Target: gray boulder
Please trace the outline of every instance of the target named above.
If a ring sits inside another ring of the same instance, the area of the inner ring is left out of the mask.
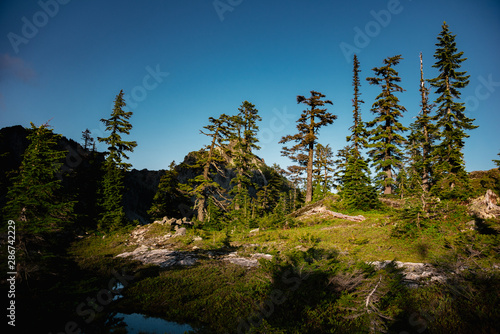
[[[186,235],[187,229],[184,227],[180,227],[182,228],[178,228],[176,233],[175,236],[182,236]]]

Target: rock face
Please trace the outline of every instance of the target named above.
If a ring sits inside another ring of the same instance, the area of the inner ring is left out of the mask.
[[[151,207],[160,179],[164,172],[165,171],[150,171],[146,169],[140,170],[133,169],[132,171],[126,173],[124,180],[126,190],[123,196],[123,204],[125,213],[128,219],[133,220],[137,220],[142,224],[146,224],[149,222],[147,212]]]
[[[393,263],[397,268],[402,269],[403,278],[403,282],[407,284],[410,287],[417,287],[421,285],[436,281],[443,283],[446,281],[446,278],[436,270],[437,269],[430,264],[394,261]],[[377,271],[384,268],[393,261],[375,261],[368,263],[374,266]]]
[[[0,207],[3,207],[6,201],[5,196],[7,194],[7,190],[10,183],[8,176],[8,172],[18,169],[22,161],[22,155],[29,144],[29,141],[27,140],[28,130],[27,130],[21,126],[14,126],[12,127],[7,127],[0,130]]]
[[[159,266],[163,268],[166,268],[178,265],[183,266],[190,266],[196,263],[197,259],[193,254],[182,252],[166,249],[149,249],[147,246],[143,245],[137,248],[131,252],[127,252],[117,255],[117,257],[129,257],[135,260],[137,260],[145,264],[154,264]]]
[[[186,229],[185,227],[182,227],[177,230],[175,235],[179,236],[183,236],[186,235],[187,230]]]
[[[258,253],[252,254],[250,258],[238,256],[237,252],[233,252],[223,257],[223,260],[234,264],[243,266],[248,267],[255,267],[259,266],[259,264],[258,260],[262,258],[269,260],[270,260],[272,259],[272,255],[268,254]]]
[[[185,220],[169,219],[165,217],[160,221],[155,221],[154,223],[143,226],[139,226],[132,231],[128,240],[128,245],[137,245],[136,249],[130,252],[124,252],[115,257],[128,258],[142,262],[144,264],[154,264],[164,268],[168,268],[174,266],[190,266],[195,264],[198,259],[196,255],[205,254],[205,256],[213,260],[224,261],[249,268],[260,266],[258,260],[262,258],[270,260],[273,256],[269,254],[258,253],[250,254],[250,256],[242,256],[235,252],[222,252],[204,251],[195,245],[192,249],[197,251],[196,254],[184,251],[178,251],[169,249],[168,241],[172,238],[181,237],[186,237],[187,228],[182,226],[190,226],[192,223]],[[167,225],[174,226],[175,232],[157,236],[152,236],[148,235],[148,231],[159,225]],[[194,236],[192,241],[202,241],[203,239],[198,236]],[[259,246],[257,245],[248,245],[251,246]]]
[[[153,224],[167,225],[172,226],[170,227],[176,230],[176,231],[183,227],[184,228],[194,227],[194,223],[187,220],[187,218],[179,219],[164,217],[163,218],[163,219],[158,221],[154,221]]]
[[[156,221],[150,224],[139,226],[132,231],[129,238],[128,243],[130,245],[138,245],[152,247],[160,247],[164,245],[170,238],[185,236],[187,232],[187,227],[192,227],[195,223],[189,222],[185,219],[182,220],[173,218],[164,217],[162,221]],[[163,235],[157,236],[147,236],[148,232],[157,225],[166,225],[170,226],[171,231],[176,233],[167,233]]]
[[[500,206],[497,205],[499,198],[491,189],[488,189],[485,195],[472,200],[469,206],[468,210],[470,214],[481,219],[500,218]]]

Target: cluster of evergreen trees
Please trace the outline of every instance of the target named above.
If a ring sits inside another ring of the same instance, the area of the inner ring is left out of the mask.
[[[222,217],[247,221],[271,213],[281,215],[297,208],[302,200],[301,184],[305,181],[305,203],[328,195],[335,183],[344,204],[348,207],[366,210],[378,207],[378,193],[403,195],[437,196],[441,198],[466,198],[468,193],[469,182],[464,163],[463,149],[468,130],[476,128],[472,119],[466,117],[464,103],[460,101],[461,90],[469,84],[469,76],[460,68],[466,58],[457,49],[455,37],[445,22],[438,37],[434,68],[438,69],[438,77],[428,80],[424,79],[422,55],[420,55],[420,111],[408,129],[402,125],[401,119],[406,110],[401,104],[397,95],[404,91],[400,85],[401,79],[395,68],[403,58],[399,55],[384,59],[382,66],[373,68],[373,76],[366,78],[369,84],[380,87],[380,92],[371,106],[374,119],[364,123],[361,116],[361,84],[359,59],[354,55],[353,78],[353,120],[346,146],[338,151],[335,160],[331,146],[318,143],[319,129],[334,123],[337,116],[328,112],[326,106],[334,104],[320,92],[312,91],[310,97],[297,96],[297,102],[306,106],[296,125],[297,133],[283,137],[279,143],[293,145],[283,147],[282,154],[296,163],[283,171],[279,166],[268,167],[253,153],[259,149],[257,137],[259,117],[258,111],[252,103],[244,101],[234,116],[223,114],[216,118],[210,117],[208,123],[201,132],[209,138],[206,148],[194,153],[192,159],[177,166],[173,163],[163,176],[149,213],[154,218],[166,216],[184,216],[192,209],[198,221],[209,225]],[[23,157],[23,162],[8,192],[4,215],[18,220],[21,237],[59,228],[74,219],[74,208],[78,198],[64,198],[61,194],[61,180],[57,178],[65,152],[56,149],[58,136],[46,124],[38,127],[33,125],[28,140],[30,144]],[[123,111],[126,105],[121,90],[116,99],[110,118],[102,120],[110,136],[97,140],[107,144],[97,195],[99,210],[98,229],[105,232],[127,224],[122,204],[124,175],[132,166],[126,162],[128,152],[132,152],[138,143],[121,139],[133,129],[129,120],[133,112]],[[179,171],[189,169],[193,177],[183,183],[179,182]],[[88,130],[83,132],[85,150],[94,142]],[[434,89],[435,99],[432,104],[426,82]],[[258,185],[254,176],[260,173],[265,181]],[[370,163],[376,172],[373,181],[370,173]],[[223,180],[230,180],[229,186],[222,187]],[[500,160],[493,161],[500,166]]]
[[[408,130],[400,121],[407,109],[401,105],[397,95],[404,91],[400,85],[401,79],[395,68],[403,58],[399,55],[384,59],[383,66],[372,68],[374,76],[366,78],[369,84],[380,87],[380,92],[371,107],[371,111],[375,118],[367,122],[362,122],[360,106],[365,102],[361,99],[358,57],[354,55],[353,84],[354,88],[353,109],[353,124],[351,128],[351,135],[347,137],[348,145],[338,151],[337,155],[335,176],[342,199],[347,207],[366,209],[378,207],[377,193],[381,192],[386,195],[424,194],[445,198],[466,198],[469,192],[469,180],[465,168],[463,153],[464,141],[468,136],[466,131],[475,129],[474,120],[466,117],[464,103],[460,101],[461,89],[465,88],[469,82],[467,73],[460,70],[462,62],[466,59],[456,46],[455,38],[445,21],[438,37],[437,49],[434,55],[436,63],[432,66],[440,71],[436,78],[427,80],[435,90],[436,98],[434,104],[429,103],[429,92],[423,74],[422,54],[420,55],[421,65],[420,93],[421,97],[421,110]],[[329,100],[321,100],[325,96],[312,90],[310,98],[298,97],[296,101],[309,105],[310,109],[304,111],[297,123],[298,134],[283,137],[280,143],[295,142],[295,147],[284,147],[282,153],[298,164],[294,170],[300,172],[306,172],[306,202],[312,200],[312,171],[314,147],[318,148],[317,156],[321,156],[322,145],[316,142],[319,128],[332,123],[337,118],[321,108],[326,104],[332,104]],[[372,183],[369,166],[370,162],[376,172]],[[363,155],[363,150],[367,150],[367,159]]]
[[[369,84],[380,88],[380,92],[370,107],[375,119],[365,122],[361,119],[361,106],[364,102],[361,97],[360,62],[354,55],[353,82],[354,93],[353,104],[353,124],[350,128],[351,133],[347,138],[347,146],[339,150],[335,162],[331,147],[318,142],[319,130],[333,123],[338,117],[328,112],[326,106],[334,104],[318,91],[310,91],[310,97],[297,96],[297,102],[307,106],[297,121],[297,133],[282,137],[279,143],[292,145],[283,147],[282,154],[290,158],[294,163],[286,172],[280,171],[280,175],[287,175],[295,189],[293,194],[300,193],[300,184],[305,183],[305,203],[329,195],[335,180],[341,197],[346,207],[366,210],[376,208],[379,204],[377,197],[381,193],[388,195],[426,194],[446,198],[461,198],[467,196],[469,184],[463,158],[464,139],[468,137],[465,131],[474,129],[473,120],[466,117],[464,103],[460,102],[460,90],[468,85],[468,76],[459,70],[464,59],[462,52],[458,52],[453,34],[449,30],[448,25],[444,23],[438,38],[434,67],[438,69],[440,75],[428,81],[435,90],[436,98],[434,105],[429,102],[429,92],[423,74],[422,54],[420,83],[421,109],[414,122],[408,129],[400,122],[407,109],[401,105],[398,97],[404,90],[400,85],[401,79],[395,67],[403,60],[401,54],[383,59],[383,66],[372,68],[373,76],[366,78]],[[237,212],[241,209],[248,215],[248,208],[257,205],[257,211],[267,206],[265,198],[271,193],[268,188],[257,189],[248,172],[259,168],[252,161],[252,150],[258,149],[256,135],[258,128],[256,121],[260,120],[253,105],[245,101],[236,116],[221,115],[218,119],[211,118],[203,133],[211,138],[211,143],[191,167],[202,170],[197,176],[181,187],[185,193],[197,198],[194,206],[199,221],[204,221],[208,214],[210,204],[225,211],[229,208]],[[223,155],[230,156],[236,173],[231,182],[231,189],[227,195],[214,179],[214,175],[224,173],[216,166],[224,160]],[[372,179],[369,168],[374,167],[376,173]],[[250,195],[249,189],[255,189],[254,194]]]
[[[92,211],[92,203],[82,203],[90,199],[82,196],[76,195],[76,191],[70,192],[64,190],[61,168],[68,155],[68,151],[62,150],[58,145],[62,135],[55,134],[47,123],[37,127],[32,123],[28,136],[29,144],[23,155],[21,166],[11,179],[11,185],[6,196],[7,202],[3,210],[3,216],[16,221],[16,227],[17,237],[20,244],[19,253],[20,257],[24,259],[35,257],[29,249],[39,246],[45,242],[44,236],[54,232],[59,233],[78,219],[77,212],[86,217],[84,210]],[[122,90],[116,97],[114,109],[110,118],[101,120],[106,126],[106,130],[111,132],[109,137],[97,139],[108,144],[107,156],[100,173],[92,173],[91,177],[98,177],[99,189],[90,196],[97,197],[99,215],[98,228],[103,231],[109,231],[127,224],[122,204],[123,188],[123,177],[126,170],[130,169],[131,165],[122,160],[127,158],[125,152],[130,151],[138,144],[122,140],[121,134],[128,134],[132,126],[128,121],[133,113],[123,111],[124,103]],[[84,131],[84,138],[87,144],[91,142],[90,131]],[[75,187],[84,188],[80,185],[70,184]]]
[[[198,221],[208,226],[220,225],[221,220],[231,220],[250,221],[274,210],[283,196],[289,197],[287,190],[288,186],[283,176],[283,172],[279,166],[267,167],[253,152],[259,149],[257,135],[259,127],[258,123],[261,119],[255,105],[245,100],[234,115],[221,114],[218,118],[209,117],[209,123],[200,132],[209,138],[209,142],[203,150],[192,153],[190,159],[177,166],[173,163],[160,180],[160,184],[152,206],[149,213],[153,218],[159,218],[165,216],[176,216],[181,213],[179,208],[193,202],[192,208]],[[178,175],[181,171],[194,176],[182,183],[178,179]],[[258,173],[263,181],[258,184],[254,178]],[[222,186],[227,181],[229,185]]]

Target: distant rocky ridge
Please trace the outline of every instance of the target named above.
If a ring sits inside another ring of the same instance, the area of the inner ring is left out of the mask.
[[[86,219],[96,213],[95,197],[97,184],[101,176],[100,166],[104,159],[104,153],[85,150],[79,143],[63,136],[58,143],[59,149],[68,151],[67,157],[63,161],[61,179],[69,197],[78,195],[79,202],[77,206],[78,213]],[[151,171],[146,169],[140,170],[134,169],[126,173],[124,181],[125,189],[123,200],[124,210],[128,219],[143,224],[149,224],[151,220],[147,212],[151,206],[161,178],[165,170]],[[22,161],[22,155],[30,143],[26,138],[30,130],[19,125],[0,129],[0,209],[6,204],[5,196],[10,185],[9,176],[13,171],[17,171]],[[178,174],[178,181],[183,184],[202,172],[188,167],[195,164],[202,151],[188,153],[183,162],[175,167]],[[229,190],[232,186],[229,181],[236,175],[234,170],[231,166],[231,158],[226,155],[226,164],[219,166],[223,172],[223,176],[214,172],[214,181],[220,184],[222,188]],[[254,161],[259,167],[252,174],[252,181],[259,186],[266,185],[268,181],[263,170],[267,167],[262,159],[255,156]],[[192,214],[187,204],[183,211],[183,215],[188,217]],[[255,195],[255,190],[251,190],[251,195]]]
[[[82,214],[87,215],[96,208],[89,202],[95,202],[95,192],[100,175],[100,167],[105,158],[103,153],[86,150],[78,143],[63,136],[58,143],[58,149],[68,151],[66,158],[62,161],[63,165],[61,175],[62,183],[69,198],[77,195],[80,200],[76,209]],[[150,207],[163,171],[150,171],[145,169],[140,171],[134,169],[126,174],[124,181],[125,185],[124,203],[125,213],[128,219],[137,220],[142,223],[149,223],[147,211]],[[0,129],[0,208],[5,205],[7,189],[10,185],[9,176],[18,169],[22,161],[22,156],[29,144],[27,137],[30,130],[18,125]]]
[[[233,186],[230,183],[232,179],[236,176],[236,172],[233,166],[233,159],[228,154],[224,153],[222,155],[226,162],[223,165],[219,166],[221,173],[212,173],[213,180],[220,185],[223,189],[228,190]],[[178,179],[180,183],[186,183],[203,171],[200,170],[195,170],[184,167],[186,166],[195,165],[197,161],[203,153],[199,151],[191,152],[186,155],[183,162],[176,167],[176,168],[179,173]],[[263,171],[263,169],[267,167],[264,161],[258,157],[254,155],[252,162],[258,166],[257,169],[252,171],[251,181],[258,186],[265,186],[268,182]],[[250,189],[250,195],[252,196],[256,195],[254,189]]]

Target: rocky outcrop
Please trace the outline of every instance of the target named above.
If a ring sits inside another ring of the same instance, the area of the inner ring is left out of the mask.
[[[159,266],[162,268],[166,268],[174,266],[190,266],[195,264],[197,260],[194,254],[172,250],[166,249],[151,249],[144,245],[137,247],[133,252],[125,252],[115,256],[123,258],[127,257],[141,262],[144,264],[154,264]]]
[[[437,282],[444,283],[446,280],[445,276],[439,272],[435,267],[430,264],[424,263],[401,262],[399,261],[375,261],[368,263],[373,265],[376,270],[380,270],[392,264],[397,268],[402,270],[403,282],[410,287],[416,287],[433,282]]]
[[[121,253],[115,257],[122,258],[129,258],[133,260],[139,261],[145,264],[152,264],[157,265],[162,268],[169,268],[175,266],[192,266],[199,260],[195,253],[179,251],[163,248],[151,248],[145,245],[141,245],[133,251]],[[249,268],[259,267],[259,259],[272,260],[272,255],[268,254],[258,253],[251,254],[247,257],[239,255],[237,252],[225,253],[216,253],[209,251],[205,253],[207,254],[209,259],[222,261]],[[205,255],[200,251],[199,256]],[[194,250],[198,250],[198,247],[194,246]]]
[[[226,150],[222,150],[218,149],[223,158],[224,162],[217,162],[217,169],[212,165],[210,172],[212,179],[223,189],[228,193],[232,188],[231,180],[236,176],[236,171],[234,167],[234,162],[231,154],[227,154]],[[187,183],[203,172],[201,168],[191,168],[187,166],[196,166],[199,160],[207,152],[200,149],[200,151],[191,152],[186,155],[183,162],[176,167],[176,171],[178,172],[178,181],[181,183]],[[256,168],[249,171],[250,173],[251,182],[259,187],[265,186],[268,182],[264,170],[268,168],[263,160],[255,155],[252,155],[251,162],[255,164]],[[250,186],[249,193],[250,196],[256,196],[256,189]],[[288,184],[287,180],[283,177],[284,185]],[[232,151],[232,145],[228,145],[229,151]]]
[[[494,193],[491,189],[488,189],[485,195],[472,200],[468,208],[469,214],[478,218],[483,219],[500,218],[500,206],[497,205],[499,201],[499,196]]]
[[[182,227],[186,228],[187,227],[193,227],[194,223],[187,220],[187,218],[180,219],[164,217],[163,218],[162,220],[154,221],[153,224],[168,225],[172,228],[176,230],[177,230]]]
[[[237,252],[232,252],[222,257],[223,260],[237,265],[248,267],[255,267],[259,266],[259,264],[258,260],[264,258],[262,259],[271,260],[273,255],[260,253],[251,254],[250,258],[246,257],[238,256]]]
[[[140,226],[140,225],[131,232],[130,237],[127,241],[128,245],[137,245],[151,247],[160,247],[166,244],[169,239],[186,235],[187,229],[186,227],[191,227],[195,224],[189,222],[185,219],[182,220],[173,218],[171,219],[165,218],[161,221],[156,221],[151,224]],[[156,225],[166,225],[170,227],[171,232],[162,235],[152,236],[148,234]]]
[[[153,198],[156,193],[160,179],[164,172],[165,171],[150,171],[146,169],[140,170],[133,169],[132,171],[126,173],[124,180],[125,188],[125,192],[123,196],[123,204],[126,216],[130,220],[136,220],[143,224],[149,223],[147,211],[149,210],[153,202]]]
[[[193,246],[192,252],[180,251],[170,249],[169,241],[175,237],[186,238],[187,229],[192,223],[183,218],[182,220],[165,217],[160,221],[156,221],[151,224],[136,227],[130,234],[127,244],[137,246],[135,250],[122,253],[115,257],[128,258],[142,262],[144,264],[152,264],[160,266],[162,268],[168,268],[174,266],[189,266],[195,264],[200,256],[214,260],[223,261],[250,268],[259,266],[259,259],[272,259],[272,254],[254,253],[247,256],[240,255],[237,251],[232,252],[222,251],[204,251],[197,246]],[[168,233],[161,235],[150,235],[150,231],[154,229],[157,225],[171,226],[175,233]],[[204,240],[199,236],[191,237],[194,242]],[[246,245],[254,247],[259,245]]]

